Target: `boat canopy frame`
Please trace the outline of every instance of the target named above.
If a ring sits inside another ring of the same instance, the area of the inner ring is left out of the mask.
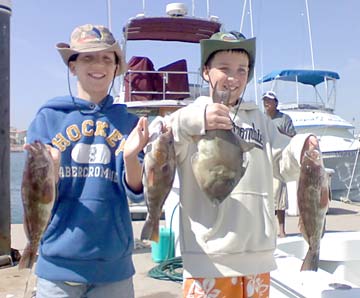
[[[298,108],[313,107],[310,105],[305,105],[300,102],[299,89],[299,83],[313,87],[315,94],[315,108],[323,108],[328,110],[333,111],[336,104],[336,81],[341,78],[338,73],[333,71],[323,70],[294,69],[285,69],[283,70],[277,70],[270,73],[264,76],[258,80],[258,83],[264,83],[271,82],[271,90],[276,90],[277,88],[278,81],[294,82],[296,87],[296,104]],[[324,83],[325,89],[325,99],[321,94],[317,88]],[[282,108],[286,108],[285,104]],[[293,104],[290,108],[294,108]],[[330,86],[330,82],[332,83]]]

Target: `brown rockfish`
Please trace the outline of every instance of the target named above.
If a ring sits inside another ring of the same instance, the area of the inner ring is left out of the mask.
[[[301,271],[308,270],[313,271],[317,271],[319,263],[320,246],[320,242],[325,230],[325,221],[329,203],[329,198],[328,177],[324,167],[321,154],[317,149],[305,152],[302,163],[301,168],[297,194],[299,213],[299,227],[302,234],[309,246],[309,248],[302,265]]]
[[[173,132],[170,127],[166,127],[164,123],[156,119],[149,125],[150,138],[145,150],[143,174],[144,195],[148,211],[145,223],[141,233],[141,238],[158,242],[159,240],[159,221],[162,213],[162,209],[166,199],[172,188],[176,170],[176,163]]]
[[[22,256],[19,262],[19,269],[27,268],[31,268],[36,260],[36,256],[40,240],[48,224],[55,197],[55,172],[54,163],[50,153],[44,144],[39,141],[34,141],[36,142],[24,145],[24,149],[28,151],[24,169],[21,190],[24,212],[24,228],[28,241]]]
[[[244,165],[244,153],[253,149],[255,145],[247,142],[239,137],[233,130],[208,130],[204,136],[194,138],[197,143],[197,147],[198,151],[193,155],[191,160],[193,172],[197,182],[200,188],[214,205],[220,204],[233,190],[245,173],[246,169]],[[215,84],[213,92],[213,102],[227,105],[231,95],[231,91],[218,91]]]

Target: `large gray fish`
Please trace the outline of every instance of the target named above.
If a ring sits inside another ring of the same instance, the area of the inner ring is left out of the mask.
[[[320,242],[325,230],[325,221],[329,203],[329,198],[328,177],[324,167],[320,152],[317,149],[305,152],[301,168],[297,194],[299,213],[299,227],[302,234],[309,246],[309,248],[302,265],[301,271],[308,270],[313,271],[317,271],[319,263]]]
[[[19,262],[19,269],[27,268],[31,268],[36,260],[36,256],[40,240],[48,224],[55,197],[55,172],[54,163],[50,153],[44,144],[39,141],[35,141],[34,143],[26,144],[25,148],[28,152],[23,173],[23,177],[22,181],[21,190],[24,212],[24,228],[28,241],[22,256]]]
[[[172,188],[176,170],[176,162],[173,133],[170,127],[166,127],[162,121],[157,122],[156,118],[149,126],[150,138],[149,142],[145,149],[143,177],[144,193],[148,211],[145,223],[141,233],[141,238],[158,242],[159,240],[159,221],[162,213],[162,209],[166,199]],[[151,131],[155,128],[155,131]]]
[[[239,137],[231,130],[208,130],[206,135],[196,138],[198,151],[193,155],[191,160],[193,172],[200,188],[212,202],[216,205],[222,202],[233,190],[245,173],[246,169],[244,165],[244,153],[255,147],[253,143],[248,143]],[[226,103],[230,97],[230,91],[218,91],[215,84],[213,95],[213,102],[228,104]]]

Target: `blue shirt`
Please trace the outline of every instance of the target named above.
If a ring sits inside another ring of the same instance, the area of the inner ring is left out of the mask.
[[[122,148],[127,137],[138,121],[138,117],[128,112],[125,104],[113,104],[113,97],[107,96],[99,105],[81,99],[68,97],[55,97],[41,107],[28,130],[28,143],[39,140],[61,150],[61,160],[59,174],[58,193],[49,224],[41,240],[36,270],[37,276],[50,280],[95,283],[119,281],[131,277],[135,272],[132,260],[132,253],[134,245],[131,218],[128,205],[128,198],[136,202],[143,200],[143,194],[133,192],[127,185],[125,181],[123,154]]]

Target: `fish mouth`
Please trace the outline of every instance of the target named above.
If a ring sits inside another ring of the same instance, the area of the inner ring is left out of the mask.
[[[223,90],[219,90],[218,87],[218,83],[216,82],[214,86],[213,91],[212,97],[214,102],[217,103],[222,103],[226,105],[228,105],[230,101],[232,92],[232,90],[228,88],[228,86]]]
[[[317,161],[320,160],[321,156],[320,151],[316,149],[312,150],[309,150],[304,153],[305,156],[310,159],[313,160]]]

